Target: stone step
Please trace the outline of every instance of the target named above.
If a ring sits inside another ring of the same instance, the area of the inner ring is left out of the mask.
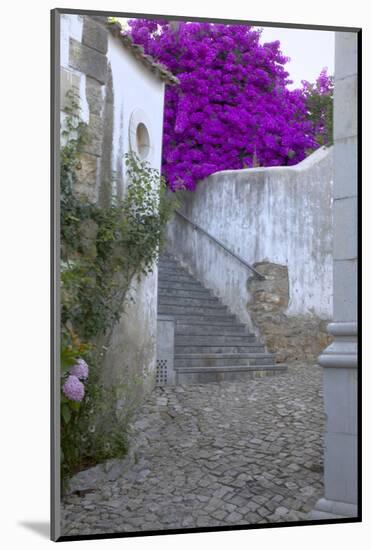
[[[180,262],[179,262],[174,258],[169,257],[167,258],[166,258],[162,256],[161,257],[158,262],[158,266],[161,267],[173,266],[174,265],[177,267],[181,267]]]
[[[176,335],[175,340],[175,346],[182,346],[189,345],[194,346],[198,345],[209,346],[224,346],[228,345],[233,346],[244,346],[249,343],[253,343],[257,346],[257,342],[255,336],[251,334],[246,335],[237,336],[227,335],[196,335]]]
[[[273,364],[269,365],[236,366],[210,367],[196,367],[180,368],[176,369],[176,384],[195,384],[229,382],[242,382],[256,378],[268,376],[273,376],[284,373],[287,369],[287,365],[282,365]]]
[[[184,273],[189,274],[189,272],[177,264],[173,263],[175,264],[170,265],[170,264],[165,265],[161,264],[158,265],[158,272],[162,274],[171,273],[180,273],[180,274]]]
[[[221,353],[230,354],[237,354],[260,353],[265,353],[265,347],[263,344],[253,343],[249,343],[242,346],[216,346],[194,345],[175,345],[175,354],[198,354],[196,353],[204,354],[217,354]]]
[[[162,281],[160,278],[158,281],[158,289],[162,291],[163,290],[175,290],[179,289],[184,290],[189,290],[196,291],[200,290],[204,291],[206,290],[199,282],[195,280],[188,282],[174,280],[172,281]]]
[[[190,274],[183,270],[175,269],[169,270],[171,269],[164,270],[159,268],[158,273],[158,274],[161,279],[164,279],[174,277],[178,278],[179,277],[185,277],[185,276],[192,279],[192,280],[196,280],[198,279],[193,278]]]
[[[183,305],[167,304],[162,304],[160,303],[158,307],[158,314],[165,314],[177,316],[182,314],[195,315],[199,314],[202,315],[213,315],[221,317],[228,313],[227,307],[223,306],[205,307],[201,306],[189,305],[181,306]]]
[[[175,262],[178,263],[174,256],[164,253],[166,254],[162,253],[159,259],[159,263]]]
[[[274,356],[271,354],[262,353],[262,354],[251,354],[178,354],[174,356],[174,368],[178,368],[182,367],[186,368],[191,367],[213,367],[238,366],[261,365],[274,364]]]
[[[160,275],[165,278],[169,276],[186,276],[191,278],[195,280],[199,280],[195,277],[194,277],[187,271],[178,267],[174,268],[169,268],[165,269],[160,267],[158,269],[159,276]]]
[[[205,307],[213,308],[216,307],[220,309],[221,305],[218,299],[214,297],[206,297],[203,299],[191,297],[191,298],[171,296],[172,295],[162,295],[162,294],[158,296],[158,301],[159,305],[171,305]]]
[[[231,314],[221,316],[209,315],[203,315],[195,314],[197,315],[185,314],[181,314],[176,316],[177,322],[183,323],[193,322],[200,324],[224,325],[238,323],[236,317]]]
[[[174,365],[176,376],[176,383],[203,383],[227,381],[242,381],[263,376],[271,376],[283,372],[287,367],[283,365],[276,366],[274,355],[267,352],[264,344],[257,340],[256,336],[228,310],[226,306],[185,269],[169,254],[162,254],[158,266],[158,313],[173,316],[175,320]]]
[[[198,281],[195,279],[190,275],[185,272],[184,272],[180,274],[175,273],[171,273],[163,275],[164,274],[158,274],[161,279],[162,286],[163,285],[173,282],[193,283]]]
[[[160,266],[173,265],[180,266],[180,262],[174,257],[169,256],[167,257],[161,255],[160,259],[159,257],[158,265]]]
[[[167,256],[161,255],[158,262],[158,265],[168,264],[168,263],[172,264],[173,263],[178,265],[178,261],[173,257],[171,256]]]
[[[209,291],[201,287],[196,289],[171,288],[167,288],[159,287],[158,292],[158,297],[169,296],[173,296],[177,298],[183,298],[181,297],[190,298],[197,298],[202,300],[210,298],[216,298]]]
[[[218,324],[214,325],[206,324],[199,324],[194,322],[186,323],[182,323],[178,320],[176,324],[176,328],[175,331],[176,335],[243,335],[250,334],[244,324]]]
[[[174,263],[173,265],[167,264],[168,265],[160,264],[158,266],[158,273],[159,273],[166,275],[169,271],[169,273],[178,272],[182,272],[188,274],[188,272],[187,271],[182,269],[179,265]]]
[[[195,278],[190,272],[178,265],[170,266],[160,266],[162,265],[158,266],[158,273],[162,275],[160,276],[175,275],[187,275],[195,279],[196,280],[198,280],[196,276]]]

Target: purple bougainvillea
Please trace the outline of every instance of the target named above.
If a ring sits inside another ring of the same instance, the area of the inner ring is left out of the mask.
[[[184,187],[193,191],[198,181],[216,171],[256,166],[295,165],[306,156],[306,152],[317,147],[312,121],[307,119],[306,98],[302,89],[288,90],[289,76],[284,66],[288,59],[281,54],[279,41],[264,44],[260,43],[260,31],[245,25],[173,22],[137,19],[129,21],[129,32],[134,42],[143,45],[145,51],[163,64],[177,76],[180,82],[179,86],[168,86],[165,95],[165,103],[162,171],[172,189]]]

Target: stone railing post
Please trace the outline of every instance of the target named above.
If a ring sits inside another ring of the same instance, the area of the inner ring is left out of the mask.
[[[317,503],[310,515],[311,519],[317,519],[357,517],[357,369],[358,365],[357,360],[357,33],[337,32],[335,43],[334,138],[334,307],[333,322],[328,325],[328,332],[334,336],[334,342],[322,352],[318,360],[324,371],[324,396],[326,417],[324,472],[325,495]]]

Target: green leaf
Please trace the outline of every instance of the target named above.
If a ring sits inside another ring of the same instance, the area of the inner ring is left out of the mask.
[[[67,372],[71,366],[73,366],[76,362],[77,358],[77,354],[71,350],[62,347],[61,354],[61,362],[62,372]]]
[[[66,423],[64,424],[68,424],[71,418],[71,411],[69,405],[65,403],[63,403],[61,408],[61,412],[63,420]]]
[[[70,401],[69,403],[69,407],[75,411],[78,411],[80,408],[80,402],[74,401]]]

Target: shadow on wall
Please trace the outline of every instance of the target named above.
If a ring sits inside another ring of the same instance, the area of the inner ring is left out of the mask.
[[[267,262],[254,263],[255,268],[266,277],[264,281],[251,277],[246,284],[251,297],[247,305],[248,312],[259,335],[264,341],[269,352],[274,352],[278,363],[287,362],[298,360],[314,362],[322,350],[331,342],[331,338],[326,329],[328,321],[321,319],[315,315],[288,316],[285,312],[289,303],[289,287],[288,268],[285,266]]]

